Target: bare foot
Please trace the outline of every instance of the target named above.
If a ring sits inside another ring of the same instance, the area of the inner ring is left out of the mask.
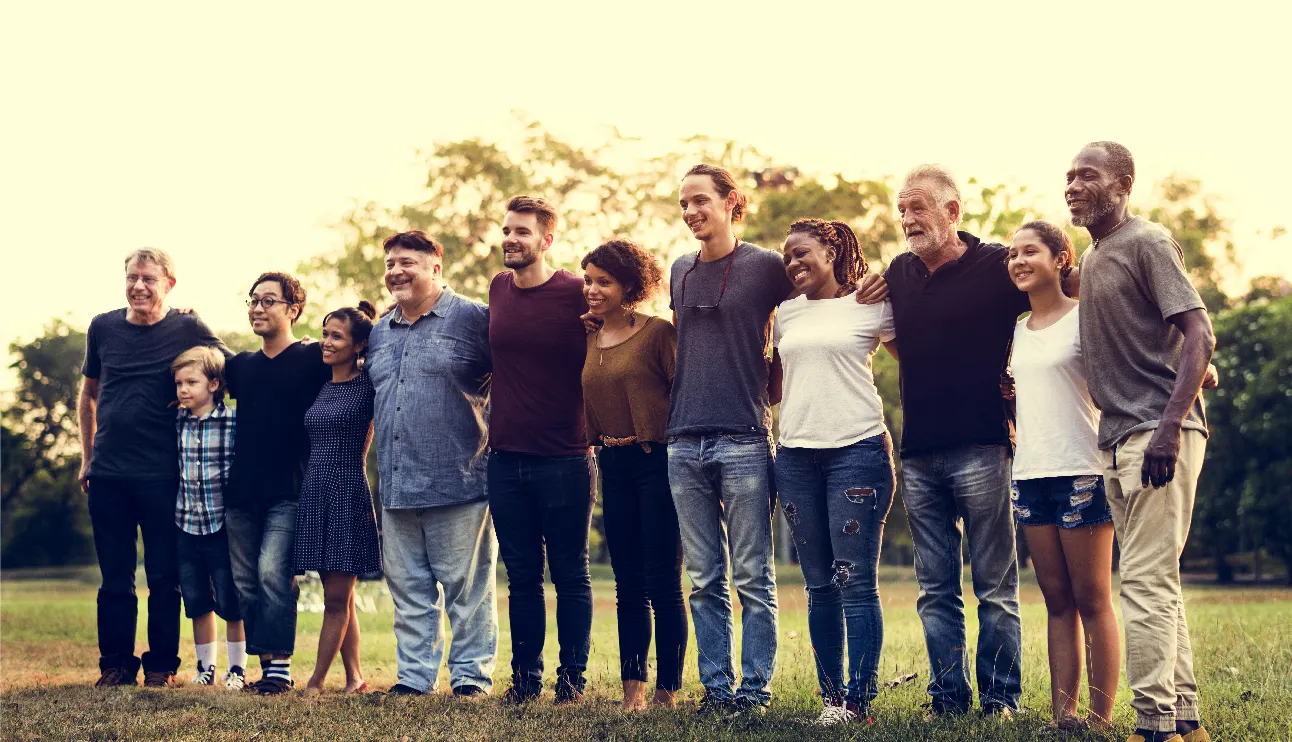
[[[677,704],[676,691],[671,691],[663,689],[656,689],[651,702],[651,706],[669,709],[675,709]]]
[[[358,694],[367,693],[369,689],[368,683],[362,678],[352,680],[348,680],[346,684],[343,692],[347,694]]]
[[[637,712],[645,710],[646,706],[646,685],[644,681],[630,680],[625,680],[623,683],[623,698],[621,709],[626,712]]]
[[[323,692],[323,687],[320,685],[309,684],[303,691],[306,696],[320,696]]]

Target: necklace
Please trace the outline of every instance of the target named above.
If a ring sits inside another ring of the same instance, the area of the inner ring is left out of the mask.
[[[598,366],[603,365],[605,348],[619,344],[622,340],[617,341],[611,337],[608,345],[602,342],[602,337],[604,330],[604,324],[597,330],[597,346],[599,353]],[[627,328],[630,337],[635,323],[635,314],[631,314]]]
[[[1132,216],[1129,214],[1115,226],[1101,237],[1099,238],[1092,239],[1091,248],[1097,248],[1102,240],[1105,239],[1116,232],[1126,224]]]

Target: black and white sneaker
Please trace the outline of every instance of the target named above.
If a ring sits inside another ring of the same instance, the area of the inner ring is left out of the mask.
[[[215,683],[215,669],[214,665],[204,666],[199,660],[196,673],[190,681],[189,685],[208,686],[213,686]]]
[[[243,690],[246,686],[245,670],[242,667],[234,666],[225,674],[223,684],[226,689],[233,690]]]

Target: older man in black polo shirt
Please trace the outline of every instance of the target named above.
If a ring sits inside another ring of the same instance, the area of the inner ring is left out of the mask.
[[[1011,715],[1019,706],[1021,643],[1014,527],[1009,498],[1012,458],[1012,421],[1001,395],[1001,376],[1006,366],[1015,320],[1029,308],[1027,296],[1016,289],[1006,273],[1006,248],[955,229],[962,215],[961,198],[954,179],[942,168],[926,165],[907,174],[897,200],[909,251],[895,258],[886,274],[895,318],[904,420],[902,441],[903,497],[914,541],[917,576],[922,589],[916,605],[924,628],[931,669],[929,688],[933,714],[967,713],[973,701],[966,663],[966,631],[961,590],[961,534],[968,538],[974,591],[978,600],[979,630],[975,671],[983,713]]]

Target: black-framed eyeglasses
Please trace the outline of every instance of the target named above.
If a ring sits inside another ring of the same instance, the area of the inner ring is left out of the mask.
[[[685,300],[686,280],[689,275],[700,263],[700,253],[698,250],[695,260],[692,265],[684,274],[681,282],[679,303],[681,307],[702,310],[716,310],[719,306],[725,291],[731,269],[739,245],[738,241],[736,247],[732,252],[724,272],[719,294],[716,302],[712,305],[686,305]]]
[[[288,305],[291,303],[283,299],[267,298],[252,298],[245,301],[248,308],[254,308],[258,305],[262,307],[267,311],[279,304]]]

